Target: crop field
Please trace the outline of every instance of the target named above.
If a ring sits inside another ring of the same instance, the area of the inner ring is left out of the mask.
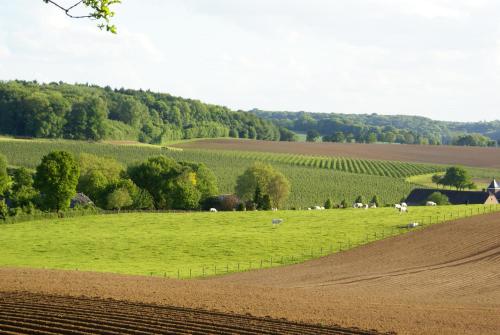
[[[322,204],[329,198],[338,203],[345,199],[349,204],[360,194],[367,198],[377,195],[383,203],[397,203],[417,185],[405,181],[402,177],[439,170],[432,165],[362,160],[324,158],[299,155],[284,155],[260,153],[231,152],[204,150],[179,150],[143,145],[119,145],[71,141],[29,140],[18,140],[2,139],[0,143],[0,153],[6,154],[10,165],[34,168],[39,162],[42,156],[54,150],[66,150],[76,155],[85,152],[101,156],[112,157],[125,164],[129,164],[157,155],[167,155],[177,160],[203,162],[215,172],[221,193],[232,193],[236,184],[236,178],[256,160],[268,162],[282,172],[291,182],[292,192],[285,206],[289,208],[302,208]]]
[[[265,334],[312,335],[375,335],[379,332],[319,325],[307,324],[267,318],[262,318],[196,309],[152,305],[100,299],[62,297],[38,294],[20,293],[0,293],[0,332],[25,334],[59,333],[70,334],[87,334],[94,333],[110,335],[119,334],[171,334]]]
[[[33,333],[53,332],[64,333],[95,333],[98,328],[100,334],[156,333],[281,334],[364,334],[377,333],[363,330],[375,329],[386,334],[442,334],[446,335],[469,334],[497,334],[500,308],[499,268],[500,212],[456,220],[388,238],[299,264],[192,280],[167,279],[160,276],[131,276],[108,273],[0,267],[0,332]],[[144,256],[143,250],[132,249]],[[98,252],[94,257],[103,257]]]
[[[411,145],[389,144],[357,144],[335,143],[313,143],[279,142],[227,139],[209,139],[177,144],[176,147],[195,149],[227,150],[244,151],[254,151],[322,156],[331,157],[348,157],[352,158],[412,162],[449,165],[458,165],[494,169],[500,169],[500,148],[472,147]]]
[[[500,210],[500,206],[444,206],[440,207],[412,207],[409,213],[402,215],[392,208],[383,208],[368,210],[346,209],[318,211],[242,212],[159,214],[161,213],[141,213],[95,216],[0,225],[0,267],[29,267],[107,272],[187,278],[191,278],[295,263],[342,250],[389,236],[401,234],[409,230],[402,227],[414,221],[427,225],[491,211]],[[281,226],[273,226],[270,221],[277,216],[285,221]]]

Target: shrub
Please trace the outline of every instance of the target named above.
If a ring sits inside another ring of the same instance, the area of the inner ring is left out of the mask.
[[[327,199],[327,200],[324,205],[325,209],[329,209],[333,208],[333,204],[331,199]]]
[[[448,197],[440,192],[433,192],[427,199],[427,201],[435,202],[438,205],[448,205],[450,204],[449,199]]]

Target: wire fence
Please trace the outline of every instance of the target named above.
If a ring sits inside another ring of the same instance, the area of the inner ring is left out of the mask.
[[[332,241],[328,243],[314,245],[307,249],[303,249],[300,253],[292,255],[273,255],[266,258],[235,262],[194,267],[187,267],[161,272],[150,272],[145,275],[155,276],[173,279],[186,279],[203,278],[241,272],[298,264],[306,261],[340,252],[344,252],[353,248],[369,244],[373,242],[396,236],[405,234],[411,231],[417,231],[433,225],[439,224],[453,220],[484,214],[492,213],[500,211],[500,205],[495,204],[474,208],[469,208],[439,215],[432,215],[416,217],[411,218],[409,215],[402,215],[401,225],[388,228],[384,228],[376,232],[368,233],[361,238],[355,239],[347,238],[343,240]],[[410,223],[419,223],[415,226],[411,226]]]
[[[293,255],[272,255],[268,257],[256,260],[254,259],[222,264],[221,263],[197,267],[186,267],[168,271],[143,273],[146,275],[170,278],[184,279],[201,278],[274,267],[297,264],[309,260],[341,252],[387,238],[404,234],[410,231],[417,231],[429,226],[446,222],[457,219],[496,212],[500,211],[500,204],[494,204],[478,207],[466,208],[438,215],[432,215],[413,217],[408,214],[401,214],[401,225],[383,228],[376,232],[368,233],[360,238],[354,239],[347,237],[341,240],[333,240],[327,243],[316,244]],[[5,220],[9,223],[47,219],[56,219],[94,215],[106,215],[130,213],[188,213],[191,211],[158,210],[110,211],[91,209],[93,210],[78,210],[56,213],[42,213],[31,215],[21,215]],[[410,225],[415,223],[419,225]]]

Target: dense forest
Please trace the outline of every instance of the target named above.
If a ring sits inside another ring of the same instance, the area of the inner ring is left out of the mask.
[[[269,112],[255,109],[251,111],[255,115],[274,122],[278,126],[298,132],[310,132],[312,139],[316,133],[323,136],[323,141],[338,142],[351,142],[368,143],[379,142],[417,144],[430,144],[437,145],[441,144],[479,146],[497,146],[500,142],[500,121],[466,123],[460,122],[436,121],[425,117],[400,115],[314,113],[298,112]]]
[[[97,86],[59,83],[42,84],[24,81],[0,82],[0,134],[26,137],[63,138],[95,141],[104,139],[125,140],[138,140],[142,142],[160,144],[167,141],[194,138],[230,137],[269,140],[280,140],[280,129],[271,122],[263,120],[253,114],[240,111],[232,111],[225,107],[206,104],[199,101],[175,97],[168,94],[139,90],[102,88]]]

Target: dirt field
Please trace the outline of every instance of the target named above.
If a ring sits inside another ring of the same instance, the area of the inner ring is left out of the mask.
[[[379,330],[385,332],[394,331],[400,334],[498,334],[500,327],[500,213],[447,223],[377,242],[348,251],[294,266],[242,273],[202,280],[180,281],[160,278],[26,269],[0,269],[0,292],[21,292],[117,299],[143,303],[199,309],[259,317],[285,318],[291,321]],[[5,293],[1,296],[12,306],[43,298],[21,295],[19,304]],[[28,307],[24,320],[32,320]],[[158,315],[157,321],[166,322]]]
[[[0,333],[6,332],[27,333],[43,333],[50,334],[56,332],[67,334],[87,334],[91,333],[108,334],[242,334],[295,334],[299,335],[344,334],[352,334],[367,335],[376,333],[367,331],[343,329],[338,327],[327,327],[319,325],[310,325],[279,320],[182,308],[132,303],[123,301],[84,298],[64,297],[26,293],[0,293]]]
[[[202,140],[179,144],[174,146],[185,148],[191,148],[225,150],[240,150],[287,153],[328,156],[337,156],[368,159],[389,160],[441,164],[456,164],[468,166],[490,168],[500,168],[500,148],[441,146],[408,145],[388,144],[351,144],[329,143],[277,142],[228,139],[215,139],[213,140]]]

